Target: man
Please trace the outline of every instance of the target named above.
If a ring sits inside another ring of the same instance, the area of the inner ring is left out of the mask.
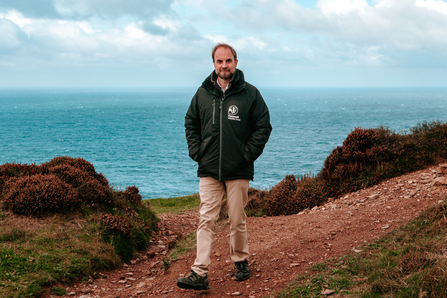
[[[269,138],[272,129],[268,109],[259,91],[252,85],[245,82],[243,72],[236,68],[238,63],[236,51],[229,45],[221,43],[215,46],[212,52],[213,63],[215,69],[199,88],[192,100],[185,118],[186,137],[188,144],[189,156],[199,164],[198,174],[200,178],[199,189],[201,201],[200,208],[200,220],[197,232],[197,255],[190,275],[178,279],[177,285],[182,288],[200,290],[209,289],[207,274],[212,246],[214,241],[215,225],[220,211],[222,198],[226,192],[230,227],[230,255],[236,266],[236,281],[243,281],[250,277],[249,265],[247,260],[249,253],[246,226],[246,217],[244,209],[248,201],[249,181],[253,179],[254,171],[254,162],[261,154]]]

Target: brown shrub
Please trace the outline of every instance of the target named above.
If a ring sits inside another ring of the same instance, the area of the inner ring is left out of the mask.
[[[321,174],[323,178],[327,179],[331,179],[333,174],[336,169],[337,165],[338,165],[343,162],[343,150],[341,146],[339,146],[332,150],[332,151],[330,155],[325,159],[324,163],[324,167],[320,174]]]
[[[53,167],[60,165],[69,165],[73,167],[81,170],[90,174],[92,174],[96,173],[94,166],[89,162],[82,158],[74,158],[66,156],[59,156],[61,157],[56,157],[51,160],[47,162],[42,164],[41,167],[45,170],[47,170]]]
[[[297,181],[294,175],[287,175],[283,180],[272,188],[269,193],[265,208],[266,213],[274,216],[281,215],[287,215],[297,213],[297,207],[293,199],[297,188]]]
[[[17,214],[39,216],[67,211],[76,205],[81,203],[77,196],[76,191],[69,185],[63,182],[58,178],[52,175],[36,174],[38,175],[24,177],[19,179],[15,178],[10,180],[5,186],[6,191],[4,201],[5,207]]]
[[[251,210],[254,213],[256,213],[262,209],[264,209],[269,192],[265,190],[261,190],[253,188],[249,188],[248,193],[248,202],[246,208],[247,210]]]
[[[56,176],[66,183],[69,184],[77,191],[78,197],[83,202],[92,206],[105,205],[109,205],[113,204],[113,194],[110,188],[106,186],[100,181],[86,172],[80,169],[67,164],[59,164],[47,170],[49,173]]]
[[[97,180],[105,186],[108,186],[108,182],[106,178],[100,173],[96,173],[94,166],[89,162],[82,158],[74,158],[66,156],[62,156],[60,157],[56,157],[48,162],[41,165],[42,171],[47,174],[51,168],[61,165],[67,165],[73,167],[82,171],[86,173]]]
[[[80,186],[76,188],[78,195],[81,200],[87,204],[91,205],[92,207],[103,206],[109,206],[114,204],[113,192],[110,188],[106,187],[97,180],[92,178],[84,182]]]
[[[91,179],[88,173],[80,169],[67,164],[60,164],[55,166],[48,169],[48,173],[53,175],[59,178],[64,182],[68,184],[69,184],[75,188],[77,188],[86,181],[87,181]]]
[[[312,208],[320,205],[326,201],[326,193],[324,185],[320,180],[309,176],[305,176],[298,181],[297,186],[296,192],[293,198],[293,200],[296,206],[294,212],[295,213],[303,210],[308,208]]]
[[[138,187],[134,186],[128,186],[127,188],[126,186],[125,196],[126,200],[132,204],[141,204],[142,200],[142,196],[139,194],[139,190]]]
[[[132,236],[132,232],[133,226],[129,221],[118,215],[112,215],[105,213],[101,218],[101,223],[109,232],[121,234],[122,235],[128,237]]]
[[[3,191],[3,187],[7,181],[11,178],[19,178],[36,174],[40,173],[40,167],[34,164],[27,165],[27,164],[6,163],[2,165],[0,165],[0,198]]]
[[[372,129],[367,129],[355,128],[347,137],[343,143],[342,147],[338,147],[332,151],[330,155],[326,159],[324,163],[324,167],[320,173],[319,176],[324,179],[339,181],[342,181],[348,178],[354,177],[367,168],[373,169],[375,167],[383,161],[390,159],[390,149],[384,146],[386,142],[386,137],[391,133],[389,130],[382,128],[378,130]]]
[[[347,157],[354,155],[358,155],[359,153],[366,152],[366,150],[372,148],[376,139],[376,133],[374,129],[363,129],[356,127],[346,138],[343,143],[343,155]]]

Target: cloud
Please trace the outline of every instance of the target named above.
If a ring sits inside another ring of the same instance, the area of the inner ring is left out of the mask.
[[[419,0],[415,2],[404,0],[377,0],[371,5],[365,0],[320,0],[314,9],[306,8],[291,0],[243,0],[229,15],[232,21],[238,28],[255,35],[276,34],[276,39],[282,47],[286,47],[296,53],[308,57],[309,61],[324,63],[329,60],[336,64],[345,63],[351,65],[378,66],[404,62],[388,54],[396,51],[412,51],[416,53],[429,52],[444,53],[447,45],[447,19],[445,15],[447,8],[447,3],[442,1],[428,0]],[[437,55],[446,58],[444,54]]]
[[[194,0],[39,0],[3,0],[0,4],[0,64],[4,72],[14,73],[21,69],[48,70],[78,73],[124,73],[124,69],[140,74],[148,72],[156,75],[156,79],[187,73],[188,79],[192,79],[191,71],[202,74],[210,69],[210,50],[216,42],[229,42],[237,49],[241,67],[261,70],[250,75],[266,80],[266,73],[273,73],[279,82],[282,74],[291,82],[295,81],[294,77],[313,68],[336,73],[338,69],[352,69],[351,73],[366,69],[445,67],[447,60],[445,49],[447,45],[447,2],[438,0],[321,0],[313,7],[304,7],[294,0],[228,0],[216,1]]]
[[[20,27],[13,22],[9,20],[4,18],[0,18],[0,54],[13,53],[13,51],[17,51],[21,46],[27,37],[25,33],[20,29]]]
[[[88,18],[94,16],[107,19],[111,18],[114,19],[124,16],[131,16],[136,17],[139,19],[144,19],[155,15],[172,13],[171,6],[174,0],[129,0],[125,1],[119,0],[54,0],[56,10],[62,15],[66,17]]]
[[[15,10],[20,12],[24,15],[33,18],[58,18],[59,14],[54,7],[53,0],[37,0],[39,1],[31,0],[2,0],[0,4],[0,11],[6,12],[10,10]]]

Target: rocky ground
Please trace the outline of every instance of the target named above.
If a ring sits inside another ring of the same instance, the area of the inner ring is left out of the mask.
[[[284,288],[311,265],[332,257],[338,257],[351,253],[356,253],[363,243],[370,242],[413,219],[429,206],[438,203],[447,198],[447,165],[429,168],[385,181],[376,186],[349,194],[339,199],[295,215],[274,217],[248,218],[247,223],[250,253],[249,262],[252,274],[249,280],[241,282],[234,281],[235,267],[229,256],[229,226],[224,224],[217,233],[212,255],[209,276],[210,290],[204,291],[184,290],[176,287],[176,279],[188,273],[195,258],[195,250],[175,261],[167,271],[161,269],[163,262],[176,240],[196,230],[198,219],[198,212],[188,212],[181,215],[161,215],[158,234],[152,240],[147,252],[123,267],[114,271],[100,273],[100,277],[84,284],[78,284],[68,289],[66,297],[86,298],[91,297],[109,298],[136,297],[224,297],[228,296],[255,297],[268,296]]]

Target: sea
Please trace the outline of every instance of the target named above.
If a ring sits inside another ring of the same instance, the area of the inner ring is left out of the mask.
[[[97,171],[103,173],[114,188],[123,189],[128,186],[137,186],[143,199],[166,198],[190,195],[198,192],[197,164],[189,158],[185,136],[184,117],[197,88],[133,89],[0,89],[0,163],[42,164],[58,156],[81,157],[92,163]],[[357,127],[366,128],[387,127],[396,132],[409,133],[411,128],[422,122],[447,121],[447,88],[259,88],[269,108],[273,130],[264,152],[255,163],[255,175],[250,187],[269,190],[287,175],[316,175],[321,171],[324,161],[334,148],[341,146],[347,135]]]

